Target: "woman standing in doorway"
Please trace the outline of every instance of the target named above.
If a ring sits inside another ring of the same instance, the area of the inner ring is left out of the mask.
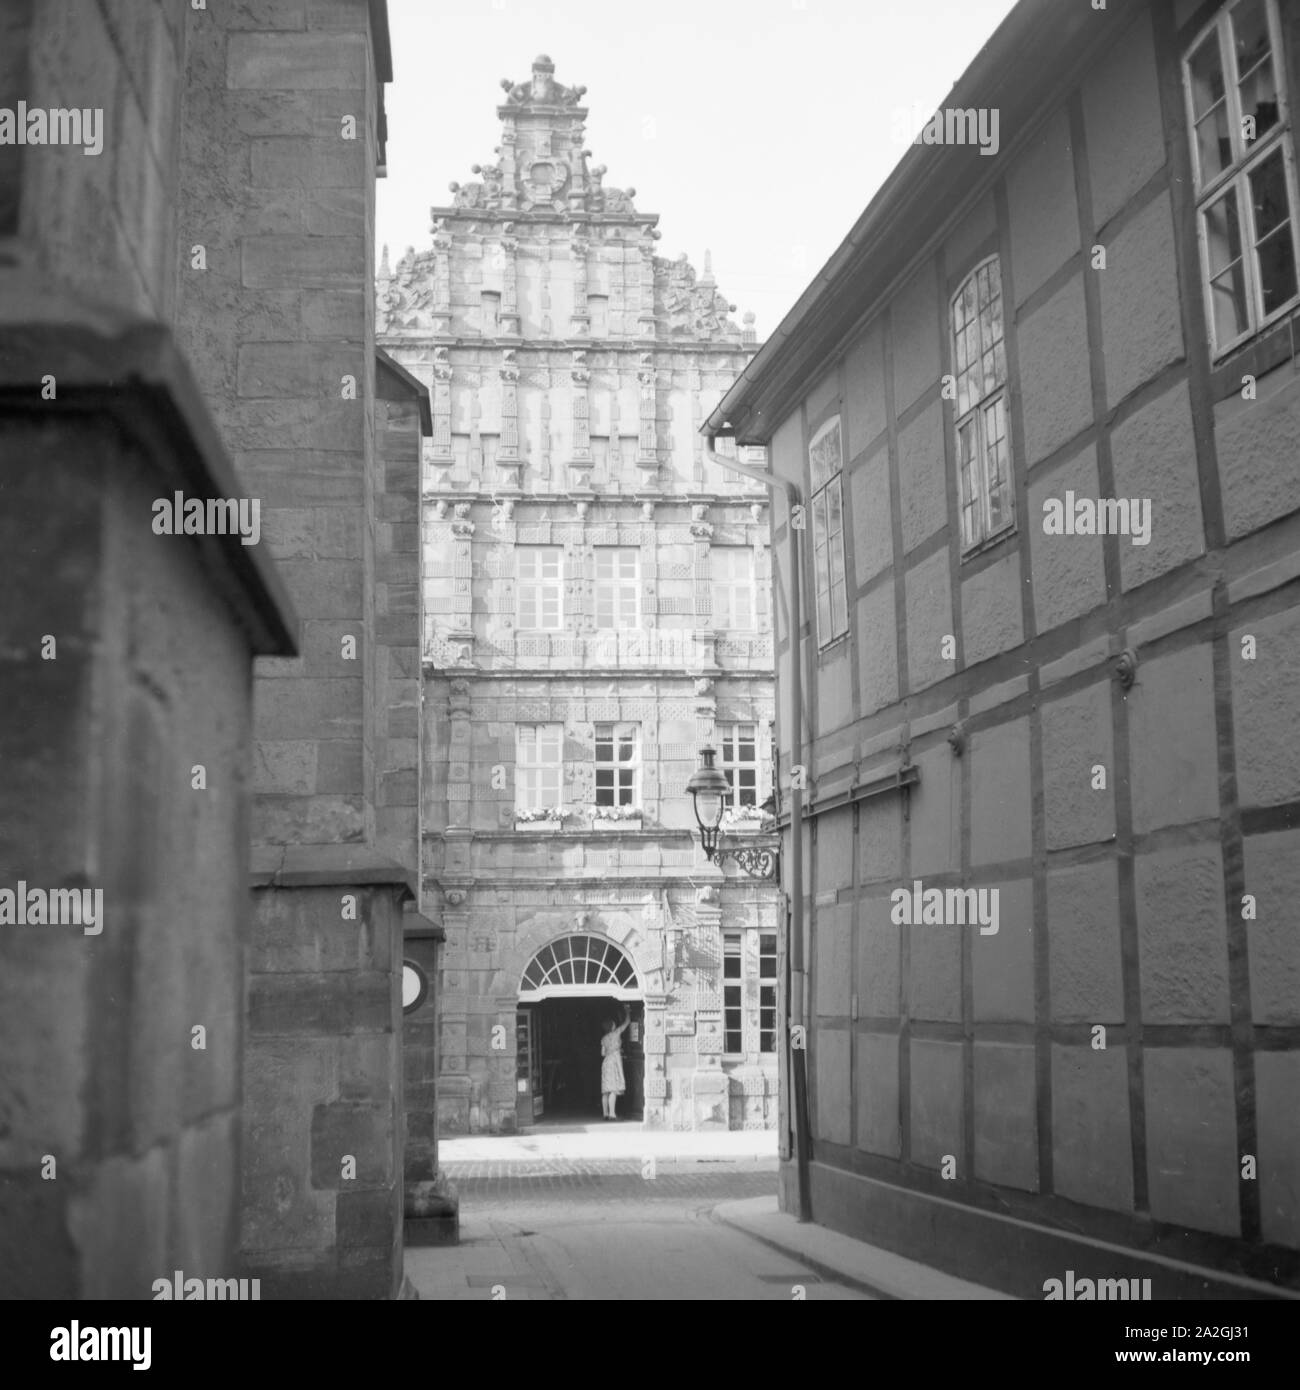
[[[606,1019],[603,1024],[603,1035],[601,1043],[601,1083],[603,1116],[607,1120],[616,1120],[617,1097],[625,1092],[626,1086],[621,1050],[621,1036],[628,1027],[630,1020],[630,1005],[625,1004],[623,1023],[617,1026],[613,1020]]]

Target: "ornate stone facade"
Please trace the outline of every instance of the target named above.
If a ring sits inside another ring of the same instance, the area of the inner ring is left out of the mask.
[[[756,800],[768,795],[773,697],[767,490],[707,460],[698,426],[757,349],[750,315],[742,328],[711,274],[656,255],[657,216],[636,211],[633,189],[611,189],[585,147],[584,88],[561,86],[544,56],[524,83],[503,82],[500,144],[470,184],[452,184],[453,205],[433,208],[432,245],[380,265],[378,303],[379,342],[431,388],[434,427],[424,465],[423,557],[426,886],[448,932],[443,964],[440,1130],[501,1130],[529,1120],[516,1101],[523,1078],[514,1047],[521,978],[536,953],[557,938],[578,932],[616,943],[633,961],[643,1028],[645,1124],[663,1127],[768,1127],[776,1125],[776,1042],[759,1028],[779,910],[776,889],[703,859],[685,786],[703,744],[751,731]],[[560,820],[516,818],[536,788],[521,787],[516,762],[520,727],[558,729]],[[614,818],[597,814],[597,725],[629,729],[635,787]],[[739,961],[724,985],[723,955],[739,943]],[[609,565],[622,566],[623,586],[609,580]]]

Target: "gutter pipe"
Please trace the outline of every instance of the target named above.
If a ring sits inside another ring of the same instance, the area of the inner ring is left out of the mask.
[[[799,1222],[812,1222],[810,1182],[810,1132],[807,1085],[807,1031],[805,1021],[806,978],[803,954],[804,937],[803,838],[803,791],[791,773],[790,948],[787,956],[790,1027],[787,1039],[794,1093],[794,1117]],[[789,716],[790,720],[792,767],[802,761],[803,742],[802,653],[802,607],[799,532],[792,523],[787,525],[787,550],[790,578],[791,614]],[[714,464],[763,484],[771,491],[784,487],[791,513],[802,504],[802,495],[796,484],[715,453],[713,445],[718,432],[711,421],[704,427],[705,453]],[[797,1028],[802,1045],[794,1045]]]

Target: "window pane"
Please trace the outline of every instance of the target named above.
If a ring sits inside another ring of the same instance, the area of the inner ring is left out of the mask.
[[[1253,170],[1249,176],[1257,242],[1257,260],[1265,314],[1269,315],[1296,295],[1297,283],[1292,226],[1293,214],[1290,206],[1282,151],[1279,147]]]
[[[958,374],[957,386],[956,414],[960,416],[964,415],[973,408],[979,397],[978,387],[976,382],[974,369]]]
[[[1192,56],[1189,63],[1193,112],[1198,120],[1212,108],[1224,100],[1225,87],[1217,32],[1210,32]]]
[[[1241,239],[1238,212],[1237,195],[1234,187],[1205,210],[1204,223],[1211,278],[1216,276],[1229,266],[1239,261],[1241,257]]]
[[[836,477],[826,489],[827,509],[827,529],[828,537],[834,537],[842,534],[843,525],[842,512],[842,499],[840,481]]]
[[[976,319],[976,289],[973,279],[967,281],[960,296],[961,320],[962,324],[970,324]]]
[[[828,553],[828,547],[824,541],[816,546],[814,552],[816,584],[816,591],[819,595],[824,594],[829,587],[830,581]]]
[[[1258,261],[1265,315],[1269,315],[1295,297],[1297,292],[1297,275],[1291,226],[1287,224],[1276,231],[1258,248]]]
[[[829,422],[814,439],[810,447],[810,469],[814,488],[819,488],[831,477],[840,470],[840,438],[838,417]]]
[[[1197,123],[1196,132],[1200,164],[1201,184],[1209,183],[1232,163],[1231,144],[1228,132],[1228,116],[1226,104],[1221,104]]]
[[[1229,127],[1229,118],[1218,36],[1216,31],[1208,35],[1189,61],[1192,100],[1196,129],[1199,176],[1202,184],[1210,181],[1233,161]]]
[[[1240,254],[1241,242],[1235,188],[1209,207],[1203,216],[1211,276],[1211,300],[1216,343],[1220,346],[1241,336],[1250,327],[1244,264]]]
[[[1231,11],[1238,79],[1240,87],[1242,117],[1253,118],[1255,125],[1253,138],[1243,131],[1244,142],[1247,148],[1276,125],[1279,118],[1278,99],[1265,4],[1260,0],[1244,0]]]
[[[1263,241],[1267,235],[1289,219],[1290,213],[1283,154],[1280,146],[1250,173],[1251,194],[1255,217],[1255,232],[1257,241]]]

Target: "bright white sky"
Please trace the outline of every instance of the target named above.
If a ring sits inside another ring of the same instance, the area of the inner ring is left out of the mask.
[[[614,0],[389,0],[395,82],[388,88],[388,177],[378,185],[377,230],[395,260],[407,246],[429,245],[429,206],[452,202],[447,183],[472,181],[471,165],[495,162],[501,77],[526,81],[537,53],[551,56],[558,83],[586,86],[587,142],[594,163],[607,165],[606,187],[635,187],[637,211],[660,214],[660,254],[672,258],[685,251],[699,271],[710,248],[719,289],[743,312],[754,310],[760,341],[769,335],[842,239],[907,148],[896,142],[894,112],[920,108],[909,129],[919,128],[1013,6],[1013,0],[660,0],[636,5]]]

